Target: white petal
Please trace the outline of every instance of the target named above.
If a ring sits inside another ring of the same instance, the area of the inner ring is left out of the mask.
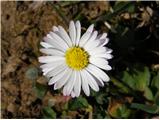
[[[76,97],[75,93],[74,92],[73,90],[71,93],[72,98]]]
[[[80,72],[82,80],[82,88],[85,94],[88,96],[90,95],[90,91],[88,83],[88,79],[86,79],[86,77],[83,70],[81,71]]]
[[[106,51],[106,53],[112,53],[114,51],[111,49],[107,48]]]
[[[60,46],[66,50],[67,50],[69,46],[67,44],[60,36],[53,32],[50,32],[50,34],[55,41],[55,43],[56,41],[58,45],[59,43],[59,47]]]
[[[108,64],[108,60],[107,62],[106,60],[102,58],[98,58],[94,57],[91,56],[89,60],[90,62],[91,63],[102,69],[107,70],[111,70],[111,68]]]
[[[63,91],[63,95],[66,96],[67,96],[67,88],[68,87],[64,86]]]
[[[69,27],[69,34],[71,39],[73,43],[74,46],[76,42],[76,30],[75,25],[73,21],[71,21]]]
[[[96,38],[99,39],[105,39],[107,37],[107,33],[104,33],[100,35]]]
[[[88,51],[93,50],[99,45],[99,41],[93,41],[86,47],[88,48],[84,48]]]
[[[81,32],[81,25],[79,21],[77,21],[76,24],[76,45],[78,45],[80,40]]]
[[[48,85],[51,85],[63,78],[63,77],[66,73],[68,69],[66,68],[65,70],[53,77],[49,80]]]
[[[68,34],[64,29],[62,26],[58,26],[61,37],[66,41],[70,48],[72,46],[72,42]]]
[[[46,37],[53,40],[53,39],[50,33],[46,35]]]
[[[102,87],[104,86],[104,82],[103,81],[98,79],[94,76],[93,76],[98,85]]]
[[[61,51],[56,49],[40,49],[41,52],[49,55],[53,55],[60,56],[64,56],[64,52]]]
[[[101,79],[102,80],[105,82],[108,82],[110,79],[107,74],[97,67],[95,65],[89,64],[86,69],[91,73],[99,80]]]
[[[84,33],[80,40],[79,45],[81,47],[83,47],[86,42],[87,42],[91,35],[91,32],[88,32]]]
[[[71,80],[69,79],[71,76],[72,72],[73,71],[69,68],[67,72],[66,73],[65,75],[64,73],[63,79],[60,80],[55,83],[54,89],[59,89],[60,88],[67,83],[68,80]]]
[[[87,42],[91,35],[93,30],[94,25],[93,24],[90,26],[89,27],[87,30],[82,36],[80,40],[79,45],[80,47],[84,47],[82,46]]]
[[[88,40],[90,41],[94,41],[96,38],[98,34],[98,32],[96,31],[94,31],[90,39]]]
[[[52,70],[54,68],[46,68],[42,70],[43,72],[44,77],[48,72]]]
[[[43,46],[45,48],[54,48],[51,44],[44,42],[40,42],[41,46]]]
[[[65,30],[64,29],[62,26],[57,26],[59,27],[53,26],[53,28],[52,28],[54,33],[55,33],[64,41],[65,41],[66,44],[70,47],[72,44],[73,43],[69,44],[69,43],[65,35],[66,35],[67,34],[68,38],[69,37]],[[71,42],[70,37],[69,40]],[[65,34],[65,33],[66,33],[66,34]]]
[[[74,85],[76,81],[76,76],[77,78],[76,73],[77,72],[73,71],[70,79],[67,83],[66,86],[66,95],[70,95],[72,90],[73,90]]]
[[[51,77],[56,75],[61,72],[65,70],[67,67],[65,64],[62,64],[58,66],[57,67],[46,74],[47,77]]]
[[[48,68],[53,68],[57,66],[63,64],[61,63],[65,63],[65,61],[64,60],[61,60],[57,61],[49,63],[44,64],[39,67],[43,69]]]
[[[67,51],[62,47],[61,47],[60,43],[57,43],[56,40],[54,40],[48,33],[47,37],[45,37],[43,38],[45,42],[48,42],[46,43],[50,44],[55,48],[64,52]]]
[[[89,63],[96,64],[96,63],[99,64],[108,64],[108,61],[102,58],[94,57],[95,56],[90,56],[89,61],[91,62]]]
[[[100,41],[99,47],[100,46],[102,46],[105,41],[105,39],[99,39],[97,40]]]
[[[81,76],[79,72],[77,72],[77,76],[76,83],[74,86],[74,91],[77,98],[80,94],[81,88]]]
[[[106,45],[109,41],[108,37],[107,39],[106,37],[104,44],[103,42],[102,46]]]
[[[48,63],[61,60],[65,60],[65,58],[61,56],[42,56],[38,58],[39,62],[42,63]]]
[[[97,54],[93,56],[96,57],[97,57],[109,59],[113,58],[113,56],[112,55],[107,53],[102,53],[104,54]]]
[[[92,75],[85,70],[84,69],[84,73],[86,77],[86,79],[88,79],[89,86],[95,91],[97,91],[95,92],[99,91],[99,89],[98,85]]]
[[[94,76],[94,78],[100,86],[104,86],[103,79],[102,81],[101,77],[98,76],[102,76],[98,73],[100,72],[95,72],[97,71],[92,69],[92,64],[91,64],[87,66],[86,70]],[[91,67],[90,68],[90,66],[91,66]]]
[[[89,53],[89,54],[95,56],[93,55],[104,53],[108,50],[107,49],[106,47],[97,47],[94,49],[86,51]]]
[[[94,24],[93,24],[89,26],[86,32],[92,32],[94,27]]]
[[[105,46],[109,41],[109,39],[107,38],[103,39],[99,39],[100,43],[99,46]]]
[[[57,62],[45,64],[40,66],[41,67],[43,72],[44,72],[45,75],[49,72],[54,69],[58,66],[63,64],[65,62],[63,61],[57,61]],[[49,65],[50,65],[50,66],[49,67]],[[46,66],[47,66],[47,67],[46,68]]]
[[[91,43],[92,45],[92,42],[96,39],[98,32],[96,31],[94,31],[89,39],[84,46],[84,47],[87,51],[90,45]]]
[[[59,31],[58,28],[59,27],[53,26],[52,29],[54,32]]]

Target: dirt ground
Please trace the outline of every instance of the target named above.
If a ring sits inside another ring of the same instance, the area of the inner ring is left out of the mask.
[[[27,78],[25,74],[28,69],[32,68],[39,69],[37,58],[39,55],[39,43],[44,35],[49,31],[50,31],[53,25],[64,24],[63,20],[57,14],[50,5],[44,5],[44,3],[40,3],[40,7],[39,5],[32,2],[2,2],[2,32],[2,49],[1,47],[2,53],[2,86],[1,90],[2,96],[2,118],[40,118],[42,104],[46,104],[36,101],[38,100],[33,89],[33,79]],[[45,83],[45,79],[39,75],[36,79],[37,81]],[[34,7],[37,5],[37,8]]]

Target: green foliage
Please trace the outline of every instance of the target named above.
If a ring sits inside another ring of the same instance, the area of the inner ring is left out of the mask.
[[[127,2],[117,1],[113,7],[114,12],[117,13],[118,11],[118,13],[126,11],[124,12],[134,12],[134,8],[135,6],[134,2],[128,1]]]
[[[150,80],[150,73],[148,67],[144,67],[143,69],[145,69],[143,71],[137,70],[134,71],[137,73],[133,74],[133,77],[136,82],[135,85],[135,89],[140,91],[144,91],[149,84]]]
[[[35,83],[35,86],[34,84],[33,88],[36,94],[39,99],[42,99],[47,91],[48,87],[45,85],[39,83]]]
[[[158,112],[159,105],[158,98],[159,94],[158,89],[159,88],[158,81],[159,83],[158,76],[158,72],[154,72],[147,67],[145,66],[135,66],[134,68],[130,69],[128,69],[122,72],[123,74],[122,73],[119,77],[122,81],[117,80],[117,79],[112,77],[111,80],[111,81],[118,91],[122,93],[123,94],[129,94],[133,96],[133,98],[135,98],[136,101],[144,101],[141,103],[142,102],[138,103],[130,102],[134,99],[130,99],[128,102],[131,105],[129,109],[125,104],[116,103],[118,104],[114,103],[115,105],[109,106],[111,107],[110,110],[112,116],[116,118],[126,118],[130,117],[131,114],[134,109],[140,110],[148,113],[155,114]],[[113,94],[116,95],[119,97],[119,95],[117,94]],[[125,113],[123,114],[121,116],[121,113]],[[126,114],[125,112],[126,110]]]
[[[115,118],[128,118],[130,116],[131,110],[127,108],[128,107],[124,104],[119,104],[111,109],[113,110],[111,112],[110,110],[110,115]]]
[[[38,79],[38,69],[36,67],[32,67],[28,69],[25,74],[28,79],[35,80],[37,77]]]
[[[127,93],[126,94],[131,92],[129,88],[126,86],[120,81],[115,78],[112,77],[111,80],[113,84],[117,87],[118,87],[119,91],[123,93]],[[127,75],[129,77],[127,73],[125,75]],[[123,76],[125,77],[127,76]],[[130,82],[129,80],[128,82]],[[127,80],[128,80],[128,79],[127,78]]]
[[[154,76],[152,80],[151,86],[156,88],[159,89],[159,74],[157,73],[158,74]]]
[[[153,114],[158,113],[159,107],[156,105],[149,105],[136,103],[132,103],[131,106],[131,108],[133,108],[141,110],[146,112],[151,113]]]
[[[154,101],[157,106],[159,106],[159,92],[158,90],[154,97]]]
[[[104,21],[106,20],[111,21],[114,17],[118,17],[116,16],[123,12],[127,12],[132,13],[135,11],[135,5],[136,3],[132,1],[128,1],[124,2],[125,1],[121,2],[123,1],[117,1],[113,7],[112,10],[113,8],[113,12],[106,12],[108,13],[104,15],[99,17],[97,20],[98,21]]]
[[[74,99],[69,102],[69,106],[70,110],[75,110],[85,108],[87,108],[89,105],[88,101],[84,98],[80,96],[80,97]]]
[[[123,79],[122,77],[123,82],[133,89],[135,89],[136,84],[135,86],[136,83],[132,76],[126,71],[124,71],[123,74]]]
[[[43,118],[46,119],[55,119],[56,117],[56,115],[55,110],[54,112],[52,108],[47,106],[48,107],[44,107],[42,110]]]
[[[126,107],[127,106],[123,104],[123,105],[120,106],[117,110],[117,118],[128,118],[130,116],[131,110]]]
[[[123,79],[124,84],[125,83],[134,90],[141,91],[142,91],[142,92],[146,90],[146,88],[149,84],[150,80],[150,73],[147,67],[144,67],[144,70],[142,71],[136,69],[135,68],[134,73],[130,74],[128,73],[130,72],[124,71],[122,81]]]
[[[157,72],[152,75],[154,75],[151,82],[150,88],[152,89],[153,93],[152,92],[153,96],[153,99],[156,105],[159,105],[159,72]]]
[[[129,86],[132,90],[142,92],[144,96],[147,100],[153,101],[155,100],[152,88],[153,87],[157,88],[157,90],[154,91],[157,91],[158,90],[158,74],[153,77],[152,82],[151,81],[151,73],[150,72],[148,68],[147,67],[143,67],[145,68],[141,68],[144,70],[139,70],[135,68],[132,73],[129,73],[129,71],[124,71],[123,74],[122,81]],[[150,81],[151,82],[151,84],[150,86]]]
[[[106,99],[107,97],[105,93],[103,93],[98,95],[97,94],[96,99],[97,103],[101,105],[105,102],[104,101],[108,100]]]
[[[152,92],[150,88],[148,87],[146,87],[144,91],[144,94],[145,98],[151,101],[154,100],[154,97]]]

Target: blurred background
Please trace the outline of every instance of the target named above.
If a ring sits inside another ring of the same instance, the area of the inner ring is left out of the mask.
[[[150,2],[132,1],[120,2],[122,1],[105,1],[83,2],[79,1],[53,2],[47,2],[41,1],[37,2],[31,1],[3,1],[1,4],[1,118],[91,118],[151,118],[158,118],[159,102],[159,1],[154,1]],[[111,81],[103,86],[98,93],[91,91],[91,96],[87,97],[82,93],[79,98],[75,98],[65,97],[61,94],[61,90],[53,91],[52,86],[47,86],[47,81],[40,70],[37,58],[42,54],[39,52],[40,42],[45,35],[51,30],[53,25],[62,25],[67,31],[70,20],[80,20],[84,32],[90,24],[95,24],[95,28],[100,33],[107,32],[111,42],[106,46],[112,49],[114,58],[109,61],[113,69],[107,73],[111,77]]]

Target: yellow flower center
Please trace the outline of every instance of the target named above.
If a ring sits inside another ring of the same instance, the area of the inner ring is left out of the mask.
[[[87,66],[89,62],[89,56],[87,52],[82,48],[78,47],[73,47],[69,48],[66,52],[65,56],[67,65],[71,68],[75,70],[81,70]]]

